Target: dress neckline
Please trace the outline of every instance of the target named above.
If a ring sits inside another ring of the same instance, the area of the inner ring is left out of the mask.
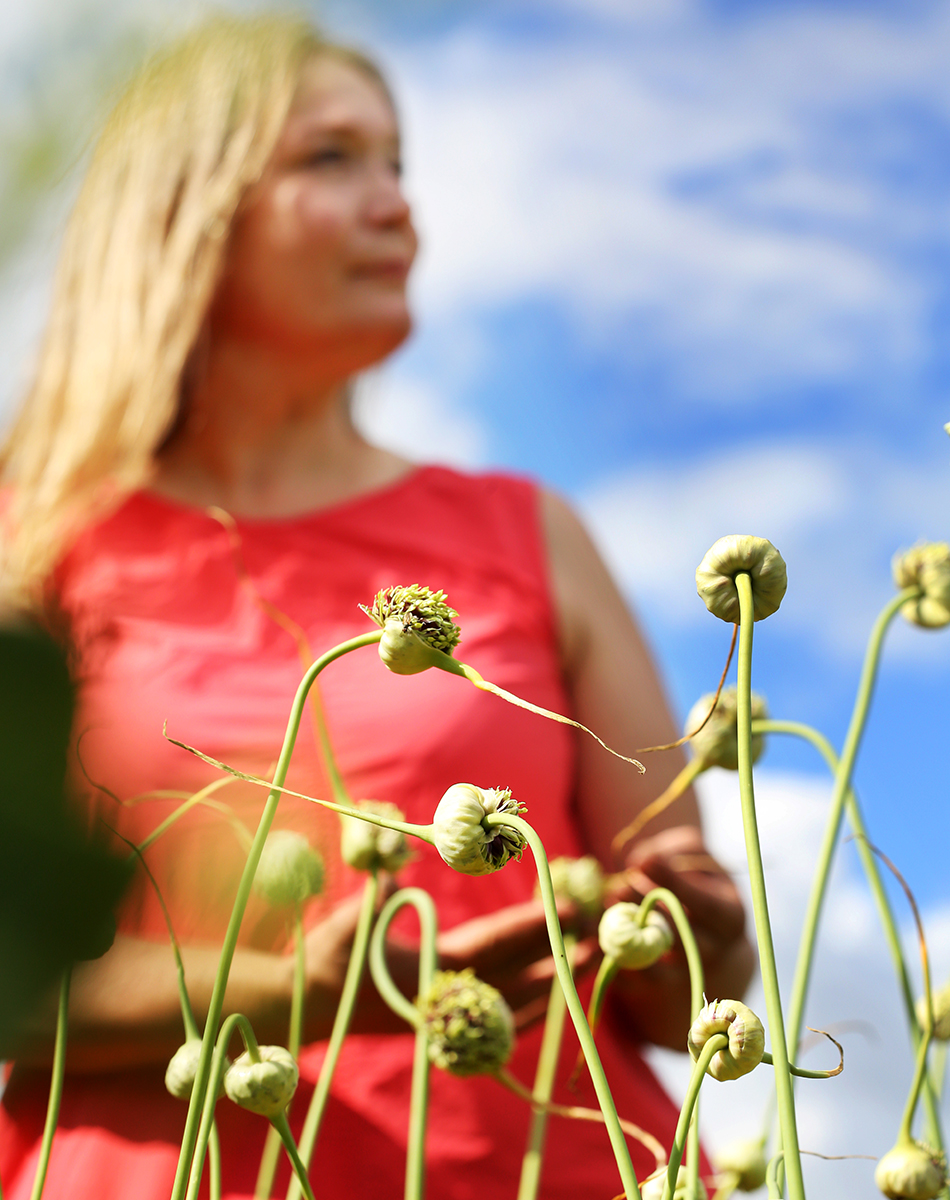
[[[389,483],[360,492],[332,504],[281,516],[248,516],[231,513],[232,518],[241,527],[291,527],[297,524],[305,524],[342,515],[389,500],[398,493],[413,486],[427,476],[445,468],[428,464],[415,464]],[[130,496],[128,503],[139,503],[171,513],[203,520],[212,520],[206,508],[180,501],[148,489],[141,489]]]

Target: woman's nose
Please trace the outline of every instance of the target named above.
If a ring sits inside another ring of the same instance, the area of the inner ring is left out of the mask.
[[[400,178],[390,165],[379,168],[374,172],[368,206],[368,214],[372,220],[381,224],[398,225],[409,221],[411,213],[410,205],[404,194]]]

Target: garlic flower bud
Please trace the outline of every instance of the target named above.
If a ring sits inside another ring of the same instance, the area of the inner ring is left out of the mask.
[[[398,872],[411,857],[406,835],[399,831],[376,825],[356,817],[341,815],[341,854],[345,863],[358,870],[382,870],[392,873]],[[362,800],[355,803],[356,810],[372,813],[395,821],[405,821],[405,815],[396,805],[386,801]]]
[[[739,623],[739,602],[735,579],[739,573],[746,572],[751,576],[754,621],[760,621],[778,610],[787,588],[786,565],[781,555],[768,540],[748,535],[729,535],[718,540],[705,555],[696,572],[697,592],[712,614],[729,623]]]
[[[899,589],[918,586],[923,593],[920,597],[906,601],[901,607],[902,614],[910,622],[924,627],[935,628],[950,624],[950,546],[946,543],[921,543],[895,556],[892,563],[894,582]]]
[[[732,1176],[735,1181],[735,1187],[737,1191],[751,1192],[761,1188],[766,1181],[767,1171],[767,1161],[762,1139],[743,1139],[731,1143],[713,1155],[713,1163],[718,1174]]]
[[[322,890],[324,877],[323,861],[303,835],[290,830],[275,830],[267,835],[253,883],[255,890],[273,906],[278,907],[301,903]]]
[[[279,1116],[287,1107],[295,1092],[299,1077],[298,1067],[289,1050],[280,1046],[260,1046],[259,1051],[260,1061],[254,1063],[249,1052],[245,1052],[233,1063],[224,1076],[224,1085],[227,1096],[241,1107],[270,1119]]]
[[[598,860],[592,854],[576,858],[562,856],[551,860],[549,864],[555,895],[572,901],[586,915],[595,915],[602,911],[606,882],[603,870]]]
[[[730,770],[738,770],[737,717],[737,694],[735,686],[724,688],[710,718],[689,741],[694,755],[706,767],[716,766]],[[702,696],[689,711],[684,728],[687,733],[701,725],[710,710],[715,694],[709,693]],[[751,714],[753,720],[768,718],[768,709],[763,696],[753,692],[751,696]],[[751,741],[751,756],[753,764],[762,755],[765,743],[764,734],[753,734]]]
[[[605,956],[614,960],[623,969],[640,969],[650,966],[673,946],[673,933],[666,919],[654,909],[649,910],[644,923],[640,919],[640,906],[631,902],[618,902],[605,911],[598,927],[598,937],[600,948]]]
[[[640,1189],[642,1200],[662,1200],[667,1176],[667,1167],[663,1166],[657,1169],[640,1184]],[[687,1171],[681,1168],[678,1174],[673,1200],[690,1200]],[[708,1193],[701,1179],[698,1182],[698,1189],[695,1194],[696,1200],[707,1200]]]
[[[947,1180],[945,1156],[934,1151],[923,1143],[908,1140],[900,1142],[879,1160],[874,1173],[875,1184],[884,1195],[892,1200],[934,1200],[946,1186]]]
[[[510,1057],[514,1044],[514,1022],[510,1008],[497,990],[477,978],[470,967],[460,972],[436,971],[430,989],[416,1000],[428,1039],[428,1055],[431,1062],[457,1077],[492,1073],[500,1069]]]
[[[735,1000],[715,1000],[706,1004],[693,1022],[688,1035],[688,1049],[695,1062],[707,1040],[715,1034],[725,1034],[728,1038],[728,1045],[714,1055],[706,1072],[721,1081],[736,1079],[754,1069],[762,1059],[765,1046],[764,1028],[758,1017],[745,1005]]]
[[[460,783],[449,788],[440,800],[433,818],[433,841],[442,859],[455,870],[468,875],[484,875],[500,869],[513,857],[520,860],[525,843],[523,835],[515,829],[502,825],[488,827],[482,824],[484,817],[495,812],[518,815],[525,811],[525,806],[514,800],[507,789],[482,789],[472,784]]]
[[[165,1073],[165,1086],[169,1093],[178,1099],[189,1100],[192,1092],[202,1045],[202,1038],[189,1038],[175,1053],[170,1060]],[[219,1088],[218,1097],[224,1094],[223,1082]]]
[[[457,614],[447,603],[444,592],[414,584],[407,587],[392,587],[378,591],[371,609],[361,605],[364,612],[384,630],[379,646],[379,655],[386,666],[396,674],[415,674],[433,665],[435,654],[450,654],[459,641],[460,629],[453,621]]]
[[[934,1018],[933,1038],[945,1041],[950,1040],[950,982],[932,993],[932,999]],[[926,997],[921,997],[917,1003],[916,1010],[918,1021],[922,1029],[926,1029],[928,1024],[928,1007],[926,1003]]]

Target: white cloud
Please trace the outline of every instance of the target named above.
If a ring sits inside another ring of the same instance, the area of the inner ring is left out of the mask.
[[[581,498],[580,507],[615,574],[643,606],[675,626],[709,619],[695,593],[694,572],[706,550],[724,533],[750,533],[770,539],[779,549],[788,563],[789,590],[776,621],[823,642],[835,655],[851,656],[862,650],[875,615],[892,593],[889,570],[890,556],[921,538],[936,540],[946,536],[944,516],[950,501],[950,465],[942,456],[931,465],[906,465],[862,445],[762,442],[687,464],[631,470],[599,485]],[[899,621],[890,636],[892,652],[946,669],[949,648],[923,631],[903,628]]]
[[[856,873],[854,848],[845,846],[829,889],[805,1023],[820,1029],[842,1024],[837,1036],[845,1048],[845,1072],[838,1078],[820,1081],[798,1080],[796,1098],[801,1147],[827,1155],[854,1154],[881,1155],[893,1146],[912,1075],[912,1058],[896,981],[867,889]],[[787,1003],[802,917],[831,789],[815,779],[764,771],[757,776],[757,809],[783,1001]],[[713,1149],[741,1136],[755,1136],[763,1126],[772,1079],[771,1072],[762,1066],[741,1080],[720,1085],[710,1079],[704,1084],[701,1116],[706,1144]],[[744,851],[735,774],[717,771],[701,777],[699,789],[708,840],[713,853],[743,881]],[[872,1182],[873,1163],[859,1159],[832,1163],[806,1156],[803,1162],[810,1200],[839,1200],[840,1196],[871,1197],[877,1194]],[[943,981],[950,963],[950,908],[924,913],[937,981]],[[682,1055],[656,1051],[651,1058],[674,1097],[681,1095],[689,1069]],[[801,1055],[801,1064],[818,1070],[835,1064],[834,1048],[816,1044]],[[760,985],[756,985],[747,1003],[765,1019],[765,1007]],[[907,958],[913,978],[920,979],[911,941]],[[897,909],[902,925],[907,911]]]
[[[735,401],[776,380],[822,380],[918,361],[927,339],[926,318],[934,287],[929,268],[902,256],[906,240],[945,239],[946,211],[940,188],[927,198],[903,195],[875,159],[880,138],[834,129],[842,115],[872,118],[897,99],[938,115],[949,106],[944,64],[950,46],[950,7],[939,5],[930,19],[914,23],[828,9],[714,25],[697,5],[677,5],[630,18],[628,35],[594,33],[537,48],[469,28],[429,45],[404,47],[395,62],[409,130],[410,176],[428,249],[420,279],[424,318],[443,334],[446,323],[527,297],[556,298],[584,336],[599,338],[621,356],[623,344],[651,339],[673,362],[682,386]],[[618,6],[574,5],[594,16]]]

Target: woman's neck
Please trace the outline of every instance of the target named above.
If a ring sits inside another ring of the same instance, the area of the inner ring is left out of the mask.
[[[326,507],[395,481],[411,469],[410,462],[366,442],[351,422],[347,381],[325,380],[285,362],[270,363],[238,346],[225,353],[219,352],[192,374],[182,421],[157,458],[152,488],[166,497],[199,507],[217,505],[236,515],[256,517],[289,516]]]

